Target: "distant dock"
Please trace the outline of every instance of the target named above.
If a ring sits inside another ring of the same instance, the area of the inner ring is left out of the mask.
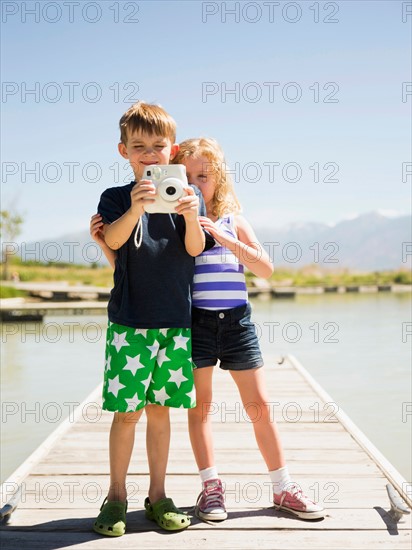
[[[269,480],[264,463],[257,449],[252,426],[231,377],[217,368],[212,411],[217,466],[226,488],[226,500],[229,516],[225,522],[210,525],[193,518],[190,528],[180,533],[167,534],[144,517],[143,502],[148,490],[148,469],[145,450],[145,416],[137,427],[136,442],[128,477],[129,497],[126,535],[119,538],[104,538],[92,532],[92,525],[107,491],[109,481],[108,440],[112,414],[100,410],[100,387],[95,390],[77,409],[1,486],[3,513],[15,508],[1,532],[2,548],[9,550],[25,548],[46,550],[57,549],[83,550],[92,549],[189,549],[290,550],[306,548],[321,550],[354,549],[410,550],[412,537],[411,515],[407,515],[411,504],[411,486],[382,455],[330,397],[291,355],[280,364],[274,360],[265,368],[273,414],[279,426],[287,462],[293,478],[313,500],[319,501],[327,511],[325,519],[310,522],[301,520],[272,508]],[[187,412],[180,409],[171,411],[172,437],[166,488],[177,504],[190,512],[201,488],[187,432]],[[255,419],[256,411],[250,406],[246,411]],[[388,484],[393,499],[392,510],[387,490]]]
[[[253,279],[253,286],[248,287],[249,296],[255,296],[266,295],[275,298],[290,298],[302,294],[306,295],[315,294],[328,294],[335,293],[339,294],[350,293],[362,293],[391,292],[395,293],[412,292],[412,285],[324,285],[302,286],[291,286],[277,285],[266,280],[258,279]]]
[[[29,299],[21,298],[12,298],[0,300],[0,322],[18,322],[41,321],[45,315],[102,315],[106,313],[108,300],[112,289],[87,285],[73,285],[54,283],[11,283],[7,282],[7,286],[12,286],[17,289],[27,291]],[[336,293],[341,294],[345,293],[402,292],[412,292],[412,286],[406,285],[330,286],[296,287],[289,287],[272,284],[265,280],[259,279],[253,279],[253,286],[248,287],[249,297],[260,297],[274,299],[288,299],[293,298],[297,295],[324,294]]]
[[[254,278],[248,288],[249,295],[254,296],[262,294],[267,294],[276,297],[290,296],[298,294],[311,294],[334,293],[357,292],[362,293],[385,292],[412,292],[412,285],[324,285],[302,286],[287,286],[273,283],[264,279]],[[11,286],[17,289],[26,291],[31,297],[54,302],[64,301],[63,302],[84,300],[89,302],[100,301],[107,301],[110,296],[111,288],[87,285],[70,285],[56,282],[52,283],[44,282],[40,283],[30,282],[6,282],[4,286]]]

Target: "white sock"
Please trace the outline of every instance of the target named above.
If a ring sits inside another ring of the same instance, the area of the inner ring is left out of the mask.
[[[215,466],[213,466],[199,471],[202,483],[212,479],[216,479],[218,478],[218,474],[217,470]]]
[[[273,492],[276,494],[281,494],[287,484],[291,482],[291,480],[288,469],[288,465],[283,467],[276,470],[268,471],[273,485]]]

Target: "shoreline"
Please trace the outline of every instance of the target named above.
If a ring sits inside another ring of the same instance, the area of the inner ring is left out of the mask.
[[[105,313],[111,289],[103,287],[93,287],[86,285],[78,285],[74,286],[60,283],[14,283],[14,288],[28,292],[28,297],[14,297],[0,299],[0,323],[15,322],[42,322],[45,315],[52,314],[68,314],[79,315]],[[293,299],[298,295],[302,295],[365,294],[383,293],[388,294],[403,294],[412,292],[412,285],[372,285],[300,286],[290,286],[274,285],[264,279],[254,279],[254,285],[247,288],[249,297],[268,300],[287,299]]]
[[[322,285],[300,286],[287,286],[272,284],[262,285],[262,280],[265,284],[266,280],[258,279],[259,282],[257,286],[248,287],[249,296],[256,296],[262,294],[269,294],[276,298],[290,295],[301,294],[324,294],[335,293],[339,294],[350,293],[365,293],[388,292],[399,293],[408,292],[412,292],[412,285],[389,284],[379,285],[357,285],[353,284],[349,285]]]

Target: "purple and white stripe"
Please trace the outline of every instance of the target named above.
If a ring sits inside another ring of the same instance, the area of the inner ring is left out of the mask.
[[[216,310],[233,308],[247,303],[248,299],[244,271],[244,267],[232,252],[226,248],[216,244],[213,248],[203,253],[195,258],[195,271],[193,287],[193,306],[205,309]],[[220,228],[237,239],[237,236],[233,224],[233,216],[231,215],[218,220],[216,223]]]

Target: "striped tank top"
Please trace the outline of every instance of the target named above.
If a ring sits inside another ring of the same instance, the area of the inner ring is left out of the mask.
[[[195,257],[195,271],[193,285],[192,303],[194,307],[212,310],[228,309],[246,304],[248,300],[244,271],[244,267],[230,250],[217,243],[212,248]],[[225,233],[237,239],[234,223],[234,216],[231,214],[217,220],[215,224]]]

